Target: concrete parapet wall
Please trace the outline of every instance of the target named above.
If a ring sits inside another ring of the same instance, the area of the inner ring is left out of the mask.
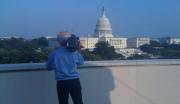
[[[84,65],[79,67],[80,68],[101,67],[113,67],[118,66],[116,67],[121,66],[134,66],[151,65],[180,65],[180,59],[156,59],[152,60],[115,60],[99,61],[86,61]],[[13,71],[17,71],[24,70],[22,71],[27,70],[25,71],[37,70],[41,69],[41,70],[46,68],[45,63],[24,63],[20,64],[0,64],[0,72]]]
[[[179,100],[180,92],[180,64],[180,60],[146,60],[130,61],[123,60],[119,61],[88,61],[84,66],[80,67],[79,71],[81,75],[80,80],[81,78],[83,96],[84,104],[180,104],[180,98]],[[0,65],[0,104],[58,104],[56,89],[56,83],[55,79],[54,72],[45,70],[45,63],[38,63],[36,64],[22,64]]]

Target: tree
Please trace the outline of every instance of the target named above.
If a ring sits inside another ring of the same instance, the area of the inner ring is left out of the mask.
[[[153,41],[151,40],[150,42],[151,46],[157,46],[155,47],[160,46],[162,45],[157,41]]]
[[[85,50],[81,50],[81,52],[85,60],[102,60],[103,58],[99,55],[95,54],[92,52],[91,52],[87,49]]]
[[[99,42],[94,46],[96,47],[93,52],[93,53],[98,55],[102,57],[102,58],[106,60],[117,59],[121,59],[124,57],[120,54],[118,54],[115,52],[115,48],[113,46],[109,46],[111,45],[107,42],[103,41]]]
[[[160,43],[151,41],[149,45],[144,45],[140,47],[141,50],[147,53],[151,54],[155,56],[159,56],[163,58],[180,58],[180,45],[178,44],[169,44],[165,43],[161,44]]]
[[[30,42],[35,46],[39,48],[44,48],[48,46],[48,40],[44,37],[39,37],[41,38],[34,39],[33,38]]]
[[[17,63],[21,63],[38,62],[43,62],[47,60],[48,54],[51,50],[52,49],[47,48],[48,42],[46,39],[47,38],[41,37],[36,39],[28,40],[21,38],[16,38],[12,37],[14,38],[0,40],[0,64]]]

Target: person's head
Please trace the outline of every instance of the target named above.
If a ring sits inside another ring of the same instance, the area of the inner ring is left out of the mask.
[[[67,32],[60,32],[57,36],[57,40],[61,46],[65,46],[66,44],[67,39],[71,36],[71,34]]]

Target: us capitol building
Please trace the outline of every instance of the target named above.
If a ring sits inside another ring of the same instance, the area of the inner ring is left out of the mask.
[[[82,44],[84,48],[89,49],[93,49],[95,48],[95,44],[99,42],[100,41],[107,41],[111,46],[115,46],[113,47],[117,49],[120,48],[127,48],[127,38],[114,37],[112,31],[111,23],[110,22],[106,15],[105,9],[103,7],[102,13],[100,17],[97,22],[95,29],[94,34],[93,36],[81,37],[80,38],[81,44]]]
[[[128,57],[134,54],[140,54],[144,53],[137,48],[141,46],[141,45],[148,44],[150,43],[150,39],[146,37],[134,38],[130,38],[114,37],[112,30],[111,24],[108,18],[107,18],[105,9],[103,8],[101,15],[97,22],[94,33],[94,35],[84,37],[80,37],[80,40],[82,47],[83,45],[83,49],[87,49],[92,50],[94,49],[96,44],[101,41],[103,41],[108,42],[112,47],[113,45],[117,53],[119,53],[126,57]],[[59,45],[56,38],[52,37],[45,37],[47,38],[49,43],[49,47],[58,47]],[[69,34],[69,32],[61,32],[57,35],[62,34]]]

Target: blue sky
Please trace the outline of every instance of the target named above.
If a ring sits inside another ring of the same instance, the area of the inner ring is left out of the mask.
[[[107,16],[110,20],[113,29],[113,33],[118,36],[126,37],[143,36],[156,37],[171,36],[176,37],[180,37],[180,0],[0,0],[0,37],[9,36],[18,36],[27,38],[31,38],[50,35],[54,36],[60,31],[69,31],[79,35],[80,36],[84,36],[88,34],[93,34],[94,30],[97,20],[101,13],[102,7],[105,7]]]

